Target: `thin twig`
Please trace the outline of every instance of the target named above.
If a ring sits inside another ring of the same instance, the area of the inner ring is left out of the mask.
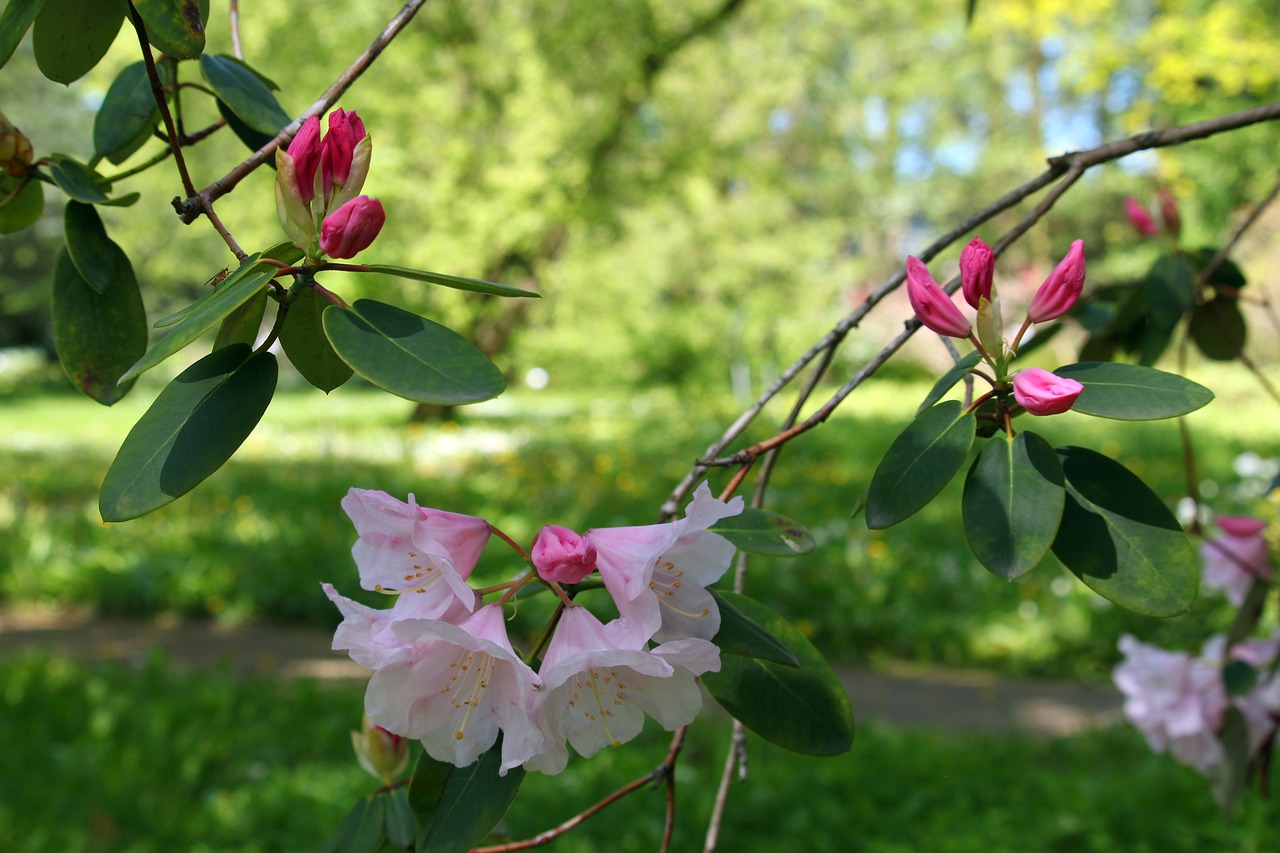
[[[374,40],[347,69],[342,72],[317,101],[293,121],[288,124],[269,142],[223,176],[198,193],[192,188],[186,200],[176,200],[174,205],[182,222],[190,224],[201,214],[207,204],[231,192],[238,183],[270,159],[278,147],[287,143],[310,116],[322,114],[329,110],[411,20],[427,0],[409,0]]]
[[[161,116],[184,189],[190,197],[195,194],[194,185],[181,152],[178,130],[168,104],[164,89],[157,70],[143,20],[132,3],[128,4],[128,14],[138,38],[153,96],[160,112]]]
[[[1239,224],[1227,241],[1213,256],[1201,271],[1199,276],[1198,285],[1202,287],[1211,279],[1242,237],[1257,221],[1268,206],[1275,201],[1280,194],[1280,181],[1279,179],[1266,197],[1256,204],[1244,221]]]
[[[733,722],[731,741],[714,802],[712,814],[709,820],[703,848],[704,853],[713,853],[717,846],[719,834],[726,808],[729,790],[733,779],[733,770],[739,763],[740,752],[745,760],[745,729],[736,718]]]
[[[238,4],[238,0],[230,0],[229,7],[229,29],[231,36],[233,51],[234,56],[239,60],[244,61],[244,56],[241,39]]]

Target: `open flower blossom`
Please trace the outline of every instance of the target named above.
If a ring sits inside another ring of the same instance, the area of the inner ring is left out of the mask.
[[[1030,322],[1039,324],[1056,318],[1068,311],[1078,299],[1084,283],[1086,266],[1082,240],[1075,240],[1067,253],[1042,284],[1033,297],[1027,311]]]
[[[915,314],[922,324],[938,334],[953,337],[967,337],[971,331],[972,325],[959,310],[946,292],[937,284],[923,262],[912,256],[907,259],[906,266],[908,298]]]
[[[1273,575],[1268,545],[1264,535],[1266,523],[1260,519],[1244,516],[1220,516],[1215,522],[1222,532],[1220,536],[1207,539],[1200,545],[1200,556],[1203,562],[1203,578],[1206,586],[1223,591],[1229,601],[1237,607],[1241,606],[1254,582],[1260,580],[1269,581]]]
[[[979,309],[981,299],[992,300],[991,294],[994,274],[994,255],[991,248],[980,237],[974,237],[968,245],[962,250],[959,261],[961,274],[962,292],[967,303],[974,309]]]
[[[585,758],[593,755],[605,746],[620,746],[640,733],[646,712],[668,731],[691,722],[701,708],[702,697],[693,676],[720,669],[718,649],[704,640],[687,640],[661,645],[651,650],[619,644],[615,636],[592,613],[579,605],[564,609],[541,666],[542,691],[538,718],[548,748],[526,761],[526,768],[554,774],[563,770],[567,762],[566,740]]]
[[[1069,410],[1083,390],[1083,385],[1074,379],[1063,377],[1039,368],[1026,368],[1018,372],[1013,379],[1014,396],[1017,402],[1030,414],[1040,416],[1055,415]]]

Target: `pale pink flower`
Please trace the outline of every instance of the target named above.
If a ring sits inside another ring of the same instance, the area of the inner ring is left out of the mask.
[[[1268,545],[1263,534],[1267,523],[1259,519],[1245,516],[1223,516],[1215,520],[1223,535],[1207,539],[1200,545],[1200,555],[1203,562],[1203,578],[1206,586],[1223,591],[1229,601],[1236,606],[1241,606],[1254,582],[1258,580],[1270,580],[1273,574]]]
[[[962,292],[967,303],[976,310],[980,307],[980,299],[985,298],[990,302],[994,271],[994,255],[992,249],[980,238],[974,237],[961,253],[960,264]]]
[[[929,273],[925,264],[915,257],[908,257],[906,264],[908,298],[915,314],[922,324],[940,335],[966,338],[973,327],[952,301],[949,295],[940,287]]]
[[[530,551],[530,557],[540,577],[551,582],[570,584],[577,583],[596,570],[597,550],[588,538],[577,535],[574,531],[557,525],[546,525],[539,533]]]
[[[1040,323],[1057,318],[1068,311],[1078,299],[1084,283],[1086,266],[1082,239],[1072,243],[1067,254],[1046,279],[1034,295],[1028,309],[1028,317],[1031,323]]]
[[[1060,376],[1039,368],[1027,368],[1018,372],[1013,378],[1014,394],[1016,401],[1032,415],[1041,416],[1060,414],[1070,409],[1083,389],[1083,385],[1076,380]]]
[[[467,598],[461,598],[454,595],[410,594],[396,595],[393,607],[382,609],[372,608],[338,594],[332,584],[322,584],[322,588],[344,617],[335,632],[332,649],[348,651],[353,660],[371,670],[401,663],[412,655],[412,648],[392,629],[396,623],[411,619],[432,619],[456,624],[466,620],[481,600],[477,593],[468,589]]]
[[[686,640],[657,647],[652,651],[619,645],[614,635],[591,613],[579,605],[564,609],[540,668],[542,689],[536,709],[546,748],[525,762],[527,768],[550,774],[559,773],[567,764],[566,740],[585,758],[593,755],[605,746],[620,746],[640,733],[646,712],[668,731],[691,722],[701,708],[702,697],[693,676],[719,669],[718,649],[703,640]]]

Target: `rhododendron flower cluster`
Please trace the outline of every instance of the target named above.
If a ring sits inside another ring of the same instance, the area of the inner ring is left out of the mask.
[[[714,498],[705,483],[698,487],[684,517],[661,525],[591,529],[581,534],[554,524],[540,530],[528,554],[499,532],[527,562],[519,578],[483,592],[502,596],[490,602],[467,582],[496,528],[481,518],[418,506],[412,495],[406,503],[379,491],[352,489],[342,503],[359,536],[352,550],[362,587],[394,596],[392,607],[375,609],[342,596],[328,583],[322,587],[343,615],[332,645],[373,672],[364,702],[371,725],[393,735],[420,740],[430,757],[460,766],[469,765],[501,739],[501,773],[518,766],[553,774],[567,766],[567,743],[585,757],[638,735],[646,714],[670,730],[689,723],[700,709],[702,698],[695,677],[720,668],[719,649],[711,642],[720,627],[718,608],[705,587],[724,575],[736,549],[709,527],[742,511],[741,497],[726,503]],[[546,647],[519,654],[507,633],[504,604],[527,583],[540,583],[560,597],[558,616]],[[615,618],[604,621],[563,589],[596,573]]]
[[[976,328],[929,273],[925,264],[915,257],[908,257],[906,264],[907,293],[915,314],[923,325],[943,336],[968,338],[993,372],[993,377],[974,370],[992,384],[992,392],[982,400],[994,395],[1006,400],[1011,391],[1016,403],[1032,415],[1052,415],[1068,411],[1084,388],[1080,382],[1035,368],[1010,373],[1009,366],[1030,325],[1047,322],[1065,314],[1079,298],[1085,278],[1085,259],[1082,241],[1077,240],[1035,293],[1028,307],[1027,316],[1012,342],[1005,341],[994,281],[994,253],[984,241],[975,237],[962,252],[960,257],[961,289],[966,302],[977,311]]]
[[[1273,573],[1268,546],[1264,534],[1266,523],[1260,519],[1244,516],[1220,516],[1215,522],[1222,532],[1220,536],[1207,539],[1201,544],[1200,555],[1203,562],[1203,578],[1206,586],[1223,591],[1229,601],[1237,607],[1243,605],[1250,589],[1256,581],[1271,581]]]

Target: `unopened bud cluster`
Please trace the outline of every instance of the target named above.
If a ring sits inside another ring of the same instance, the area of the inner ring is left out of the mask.
[[[1160,234],[1161,228],[1143,203],[1132,196],[1127,196],[1124,201],[1125,213],[1131,224],[1140,235],[1146,238],[1155,238]],[[1175,240],[1181,235],[1181,218],[1176,199],[1167,188],[1158,188],[1157,193],[1157,203],[1164,231]]]

